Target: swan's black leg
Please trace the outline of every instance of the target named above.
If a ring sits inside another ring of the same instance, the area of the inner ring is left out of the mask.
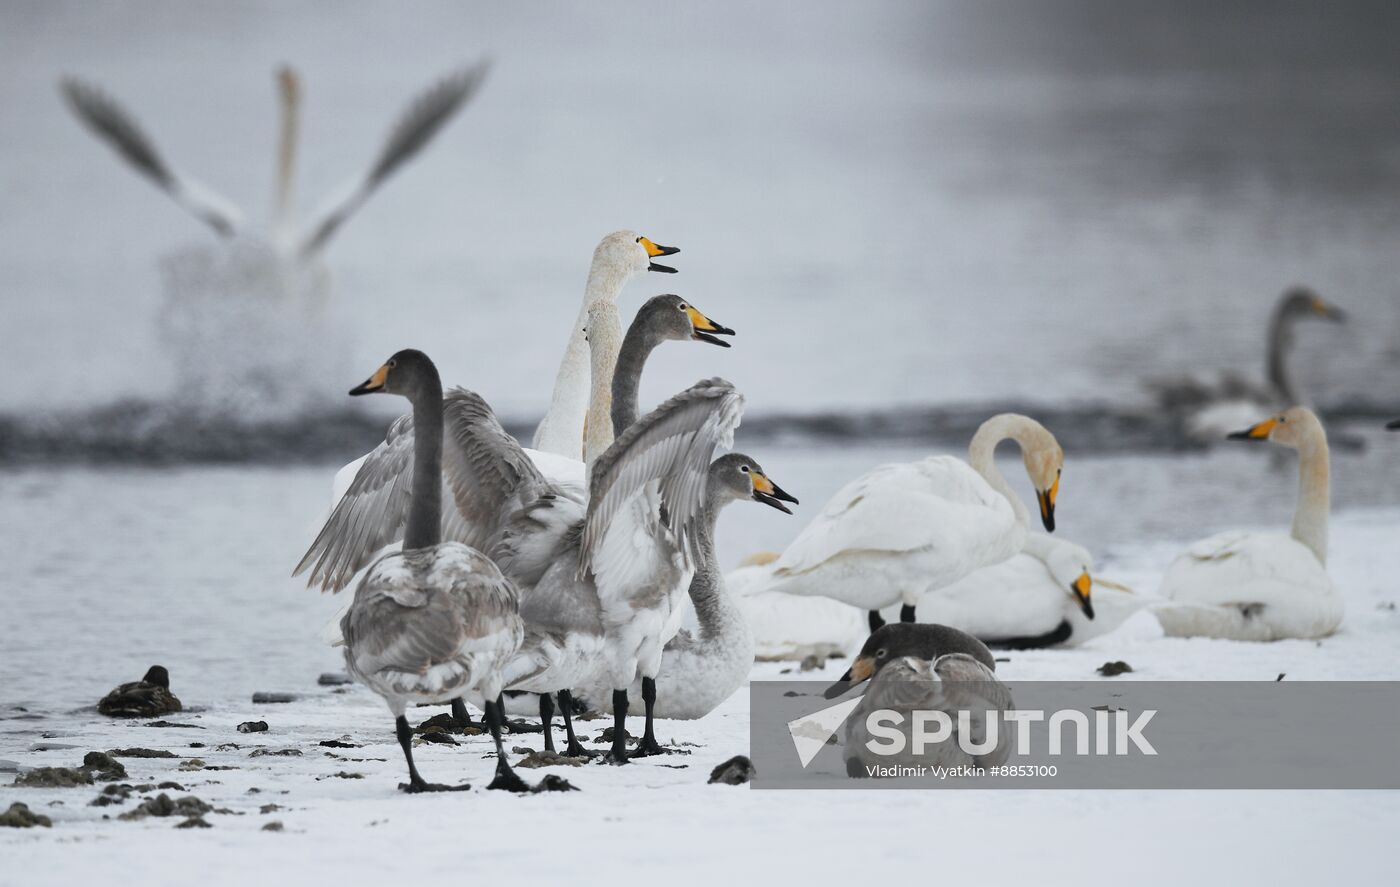
[[[493,790],[505,790],[519,792],[529,792],[532,788],[518,776],[510,766],[505,753],[501,736],[501,726],[505,722],[499,699],[485,704],[485,719],[491,731],[497,754],[497,762],[495,778],[486,788]]]
[[[611,748],[604,758],[607,763],[617,765],[627,764],[628,760],[626,744],[626,735],[625,720],[628,707],[628,695],[626,689],[614,689],[612,698],[614,713],[613,739]]]
[[[654,710],[656,698],[656,686],[654,678],[642,677],[642,693],[645,705],[645,726],[644,735],[637,748],[632,754],[634,758],[669,753],[669,750],[663,747],[657,742],[654,732]]]
[[[572,757],[593,757],[596,753],[582,746],[575,733],[572,722],[572,716],[574,701],[570,690],[562,690],[558,692],[558,705],[562,713],[567,738],[566,755]]]
[[[906,623],[911,623],[916,622],[916,609],[915,605],[905,604],[901,607],[900,621]]]
[[[470,715],[463,699],[459,698],[452,700],[451,707],[452,718],[457,722],[458,728],[472,726],[472,721]]]
[[[396,735],[405,757],[410,775],[410,782],[398,785],[401,790],[411,793],[467,790],[471,787],[466,784],[455,786],[427,783],[420,775],[413,760],[412,749],[413,730],[409,725],[405,716],[401,715],[396,718]]]
[[[541,693],[539,698],[540,714],[541,723],[544,735],[544,750],[554,752],[555,748],[552,733],[552,720],[554,712],[554,702],[550,693]]]
[[[868,616],[871,633],[873,633],[885,624],[885,621],[878,610],[870,610]]]

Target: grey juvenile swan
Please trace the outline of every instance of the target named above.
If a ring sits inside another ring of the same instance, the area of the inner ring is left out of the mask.
[[[702,718],[731,696],[747,677],[754,662],[754,638],[743,612],[727,592],[715,548],[714,529],[719,512],[730,503],[743,500],[756,501],[790,514],[783,502],[798,502],[769,478],[755,459],[735,452],[713,461],[706,481],[704,510],[696,526],[698,558],[688,590],[698,624],[696,633],[684,629],[666,643],[654,690],[650,691],[638,680],[630,689],[646,698],[649,692],[655,697],[654,717],[688,719]],[[611,711],[610,688],[596,682],[578,689],[579,694],[601,709]]]
[[[441,488],[443,397],[438,371],[426,355],[416,350],[399,351],[350,394],[393,393],[410,399],[417,427],[426,432],[415,440],[412,497],[407,513],[403,550],[382,557],[365,573],[341,622],[348,673],[384,698],[395,718],[397,736],[408,766],[410,781],[399,788],[409,792],[445,791],[468,788],[428,783],[420,776],[412,757],[412,731],[404,715],[408,704],[469,698],[484,708],[497,752],[496,776],[488,788],[521,791],[529,788],[512,770],[505,756],[500,733],[502,717],[497,700],[502,689],[501,666],[519,647],[524,631],[516,588],[486,555],[457,541],[443,541],[439,503]]]

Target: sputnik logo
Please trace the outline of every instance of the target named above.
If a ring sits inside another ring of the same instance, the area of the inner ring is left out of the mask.
[[[852,699],[844,701],[787,723],[787,727],[802,766],[805,769],[843,724],[861,701],[863,697],[858,695]]]

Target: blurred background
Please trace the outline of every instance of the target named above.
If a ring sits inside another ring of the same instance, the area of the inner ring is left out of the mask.
[[[313,640],[334,607],[286,577],[326,512],[334,468],[374,446],[402,401],[343,396],[397,348],[420,347],[437,359],[446,381],[476,388],[526,438],[544,409],[598,239],[622,227],[681,248],[677,275],[634,280],[619,300],[624,319],[654,293],[676,291],[739,333],[733,349],[667,346],[649,363],[641,397],[648,405],[702,376],[724,374],[749,395],[739,442],[804,503],[796,517],[736,506],[720,525],[724,562],[785,544],[837,487],[879,462],[962,450],[974,426],[997,408],[1017,407],[1045,420],[1067,448],[1060,531],[1091,548],[1112,574],[1115,546],[1151,541],[1167,551],[1216,527],[1286,524],[1295,481],[1256,449],[1193,450],[1146,383],[1225,370],[1262,379],[1268,318],[1284,288],[1303,283],[1348,313],[1347,323],[1300,323],[1292,357],[1296,381],[1354,441],[1334,457],[1334,500],[1340,510],[1400,501],[1400,438],[1378,430],[1400,405],[1400,11],[1394,3],[996,2],[466,4],[453,2],[19,2],[0,6],[0,468],[0,535],[16,541],[5,585],[21,618],[0,621],[12,690],[73,667],[35,626],[63,626],[65,648],[107,649],[114,626],[162,639],[166,665],[216,670],[232,689],[297,668],[335,667],[336,654]],[[256,232],[271,226],[279,124],[275,70],[293,65],[302,88],[295,211],[311,220],[366,169],[406,104],[436,78],[485,56],[493,65],[481,92],[328,242],[318,321],[285,329],[260,309],[212,315],[216,339],[189,337],[171,324],[170,275],[183,256],[218,256],[228,245],[121,163],[78,122],[57,89],[63,75],[84,77],[131,110],[171,165],[237,203]],[[187,416],[178,406],[209,351],[265,366],[223,415],[217,397]],[[81,669],[133,677],[149,664],[145,643],[121,643]],[[312,407],[270,419],[246,410],[274,386],[293,386]],[[256,636],[229,638],[225,628],[263,607],[279,611]],[[304,350],[313,374],[270,361],[269,339]]]

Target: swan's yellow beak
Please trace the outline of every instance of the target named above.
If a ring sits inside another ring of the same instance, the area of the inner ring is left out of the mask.
[[[1094,611],[1091,600],[1092,581],[1088,571],[1082,573],[1072,584],[1071,588],[1085,617],[1091,620],[1094,619]]]
[[[1043,524],[1047,532],[1053,532],[1055,528],[1055,519],[1054,514],[1060,479],[1058,473],[1056,479],[1046,491],[1037,491],[1037,499]]]
[[[1346,319],[1345,312],[1319,297],[1314,297],[1311,306],[1314,313],[1326,319],[1340,322]]]
[[[823,696],[828,699],[837,698],[847,692],[854,686],[870,678],[875,670],[875,662],[873,658],[867,655],[858,657],[837,682],[831,685],[824,691]]]
[[[716,338],[715,335],[734,335],[735,331],[712,320],[691,305],[687,305],[685,309],[692,325],[694,339],[723,347],[730,347],[730,343]]]
[[[643,247],[650,258],[672,255],[680,252],[679,248],[662,246],[657,244],[645,237],[638,237],[637,242]],[[647,270],[667,273],[675,273],[677,269],[651,261]]]
[[[790,510],[781,503],[788,502],[799,505],[798,500],[789,494],[763,474],[754,470],[751,474],[753,489],[752,498],[786,513],[791,514]]]
[[[1259,423],[1243,431],[1228,434],[1228,439],[1237,440],[1267,440],[1279,423],[1279,419],[1275,417]]]
[[[349,391],[349,395],[354,396],[364,395],[382,390],[387,380],[390,368],[387,363],[376,370],[372,376],[363,383]]]

